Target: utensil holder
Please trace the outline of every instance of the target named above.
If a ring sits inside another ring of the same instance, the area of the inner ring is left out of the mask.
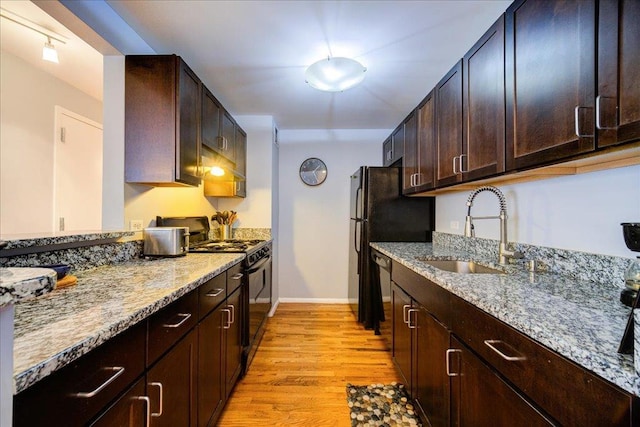
[[[220,225],[220,236],[221,240],[231,240],[232,238],[232,225],[228,224],[222,224],[224,225]]]

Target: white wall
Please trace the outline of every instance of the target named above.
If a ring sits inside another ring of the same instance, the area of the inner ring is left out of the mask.
[[[625,247],[620,222],[640,222],[640,165],[616,169],[499,187],[506,196],[509,220],[508,241],[615,256],[630,257],[634,254]],[[470,191],[436,196],[436,231],[463,234],[466,209],[466,202]],[[490,193],[481,193],[476,197],[472,210],[472,215],[496,215],[499,209],[496,197]],[[480,220],[475,222],[476,236],[499,239],[499,224],[497,220]],[[458,222],[459,229],[451,228],[451,221]]]
[[[360,165],[380,165],[382,160],[381,142],[392,130],[284,130],[280,132],[279,209],[279,291],[280,301],[300,301],[311,300],[347,302],[349,220],[349,177]],[[309,187],[300,180],[298,173],[301,162],[309,157],[318,157],[326,163],[328,169],[327,180],[319,186]]]
[[[53,172],[54,128],[54,106],[59,105],[66,109],[84,116],[102,124],[102,102],[93,98],[62,81],[36,68],[22,60],[3,51],[0,56],[0,198],[0,233],[7,234],[51,232],[53,221]]]

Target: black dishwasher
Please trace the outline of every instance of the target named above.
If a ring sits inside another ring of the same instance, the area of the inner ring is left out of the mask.
[[[380,312],[378,316],[380,320],[375,327],[376,334],[382,335],[385,339],[390,350],[391,349],[392,331],[392,312],[391,289],[391,259],[377,250],[372,249],[371,254],[371,258],[377,270],[377,274],[373,275],[374,284],[373,288],[379,292],[377,298],[379,302],[378,308]]]

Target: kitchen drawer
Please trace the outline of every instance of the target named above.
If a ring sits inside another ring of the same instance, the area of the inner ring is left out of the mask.
[[[452,295],[453,333],[533,401],[563,425],[599,426],[603,425],[632,426],[632,397],[599,377],[550,350],[523,334],[458,297]]]
[[[164,353],[169,349],[183,336],[197,324],[198,320],[197,316],[198,310],[198,291],[194,290],[151,316],[149,320],[147,366],[151,365]]]
[[[209,280],[198,288],[199,298],[199,320],[201,320],[227,298],[226,287],[227,278],[226,271],[220,274]]]
[[[227,275],[227,295],[231,295],[237,288],[239,288],[242,283],[243,276],[242,267],[242,263],[239,263],[228,269],[226,273]]]
[[[142,322],[125,331],[58,371],[14,397],[14,426],[47,426],[60,425],[69,426],[84,425],[101,411],[144,372],[146,327],[146,322]]]
[[[391,272],[392,272],[392,280],[450,330],[451,324],[450,293],[446,290],[411,270],[403,265],[393,261]]]

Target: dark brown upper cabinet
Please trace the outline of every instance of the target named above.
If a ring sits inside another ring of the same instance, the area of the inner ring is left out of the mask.
[[[505,60],[507,117],[506,124],[506,169],[512,171],[550,163],[595,150],[595,67],[596,37],[595,0],[572,1],[550,0],[517,0],[507,9],[505,20],[506,42]]]
[[[138,55],[125,57],[125,182],[162,186],[186,185],[197,186],[200,182],[199,172],[200,166],[201,81],[181,58],[175,55]]]
[[[436,110],[435,119],[435,180],[438,187],[454,184],[461,181],[462,175],[460,170],[463,141],[463,64],[461,59],[440,81],[434,89]]]
[[[402,128],[402,134],[404,139],[403,143],[402,170],[402,184],[403,194],[409,194],[416,191],[416,178],[418,170],[418,150],[417,127],[417,121],[416,112],[414,109],[407,117],[404,121],[398,128]]]
[[[464,72],[463,87],[464,98],[463,151],[457,168],[462,174],[462,180],[465,181],[497,175],[505,171],[505,107],[504,56],[504,16],[501,16],[463,58],[463,68]]]
[[[596,100],[596,115],[597,143],[598,147],[607,147],[640,139],[640,2],[636,0],[600,0],[598,17],[598,88]]]
[[[216,153],[222,154],[224,145],[222,138],[220,136],[220,116],[223,108],[219,102],[211,92],[203,85],[202,100],[202,112],[201,133],[202,145]]]

